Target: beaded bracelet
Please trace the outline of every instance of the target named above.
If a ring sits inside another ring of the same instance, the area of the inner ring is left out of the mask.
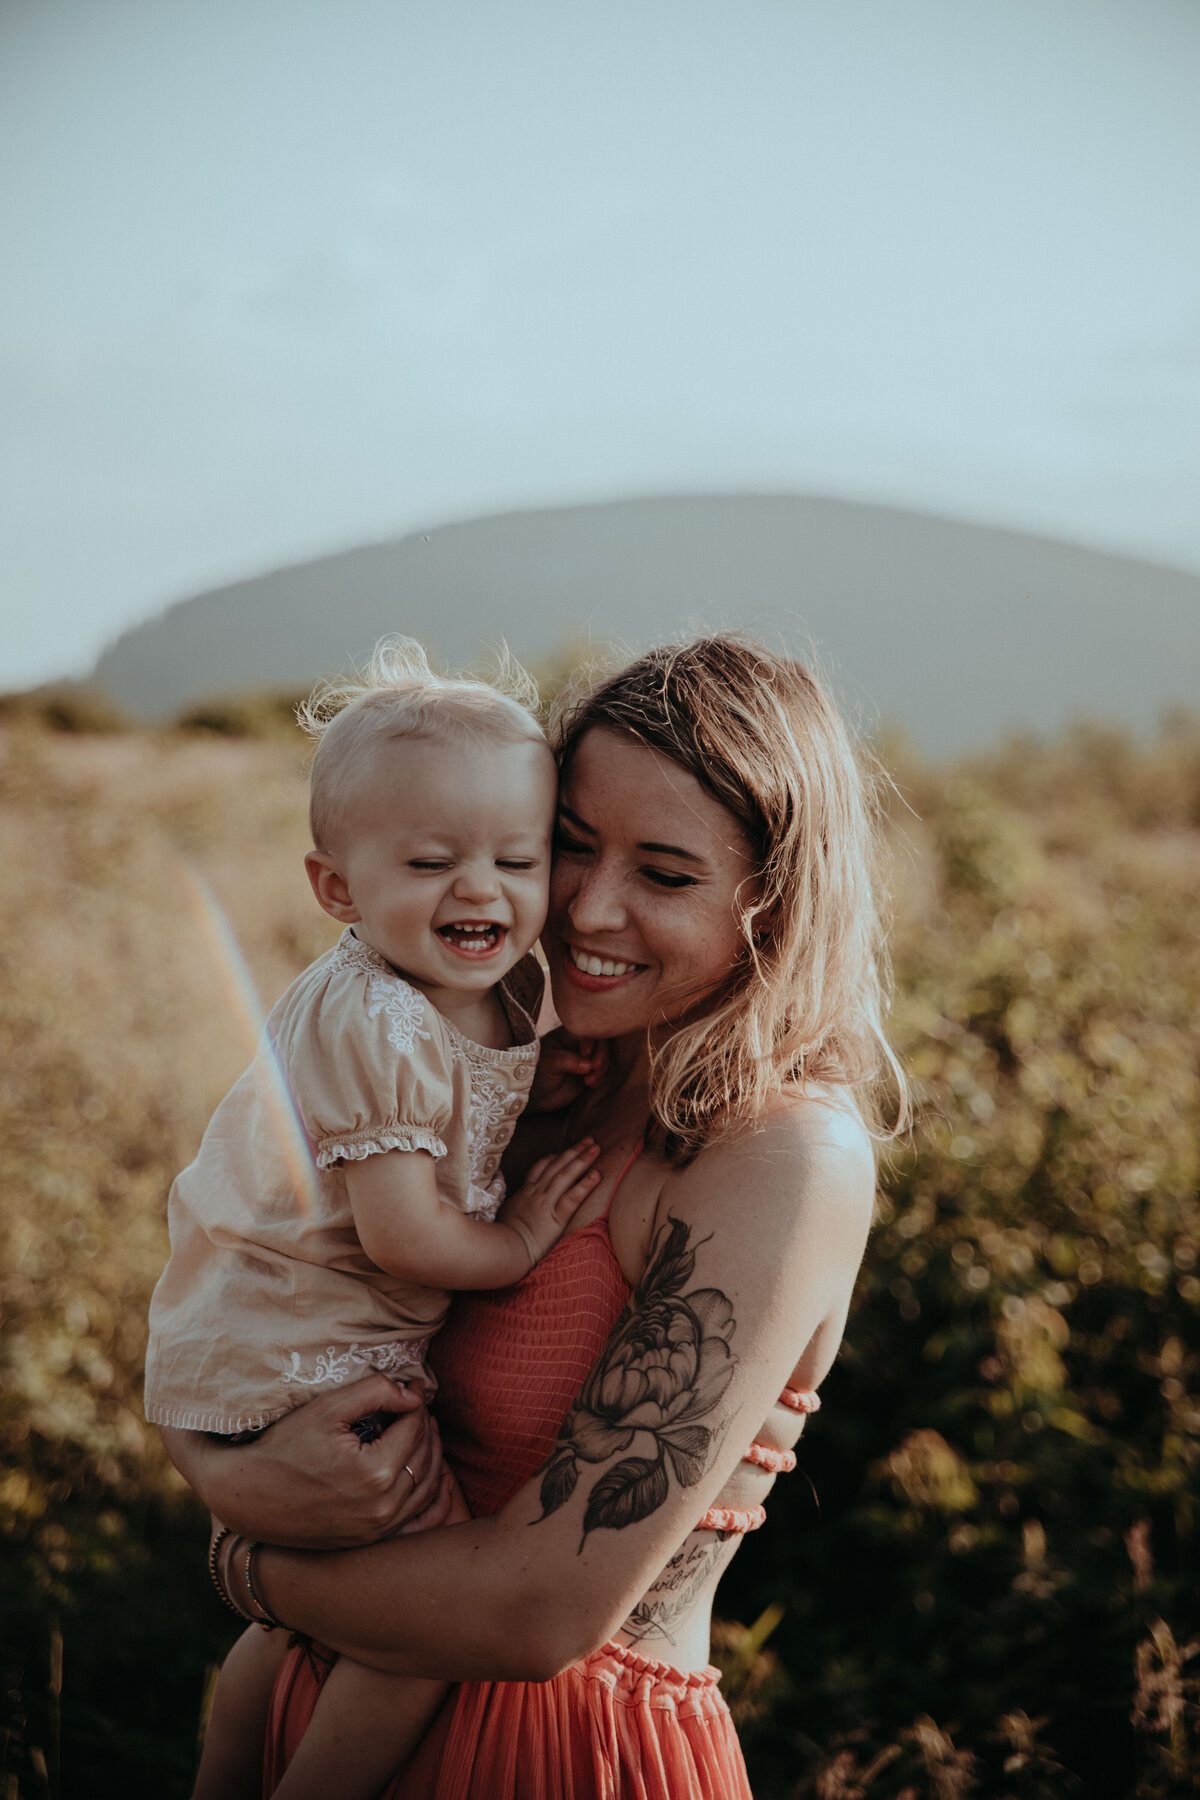
[[[233,1613],[244,1621],[246,1616],[230,1597],[221,1580],[218,1568],[219,1555],[225,1540],[232,1535],[231,1528],[225,1525],[211,1540],[207,1560],[208,1572],[213,1585],[224,1605]]]
[[[245,1568],[245,1583],[255,1621],[265,1632],[280,1629],[286,1629],[261,1599],[255,1588],[253,1578],[253,1562],[255,1554],[261,1547],[258,1541],[249,1543]]]

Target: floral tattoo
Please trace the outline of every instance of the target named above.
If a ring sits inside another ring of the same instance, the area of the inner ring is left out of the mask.
[[[580,1547],[596,1528],[621,1529],[649,1517],[667,1497],[670,1470],[684,1488],[697,1484],[709,1463],[719,1432],[705,1422],[725,1393],[737,1362],[729,1346],[735,1330],[731,1301],[715,1287],[685,1291],[696,1265],[687,1225],[669,1214],[629,1307],[563,1425],[541,1479],[542,1521],[570,1499],[580,1478],[581,1465],[607,1462],[613,1455],[636,1449],[600,1476],[588,1495]]]

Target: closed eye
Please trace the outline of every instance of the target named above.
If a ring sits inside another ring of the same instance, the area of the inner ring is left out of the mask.
[[[560,822],[556,828],[554,836],[554,847],[559,853],[569,855],[578,855],[590,853],[589,846],[579,839],[571,835],[565,827]]]
[[[645,878],[657,886],[674,889],[697,885],[696,878],[686,874],[670,872],[655,868],[644,868],[642,872]]]
[[[451,866],[448,860],[422,859],[420,860],[411,860],[408,866],[415,870],[427,872],[436,872],[443,871]]]
[[[537,865],[533,859],[513,859],[498,859],[497,866],[508,870],[519,872],[533,870]]]

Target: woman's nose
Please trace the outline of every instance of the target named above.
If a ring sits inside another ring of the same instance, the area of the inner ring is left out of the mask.
[[[617,883],[607,877],[604,871],[593,868],[580,873],[574,891],[567,900],[567,914],[571,923],[580,934],[618,930],[624,927],[626,920],[625,908]]]

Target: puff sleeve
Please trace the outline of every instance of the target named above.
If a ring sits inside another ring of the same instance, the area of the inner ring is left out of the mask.
[[[446,1135],[454,1112],[450,1052],[442,1019],[426,998],[395,974],[378,971],[370,979],[331,984],[320,1006],[309,1013],[291,1046],[287,1060],[298,1105],[319,1168],[327,1170],[343,1160],[357,1160],[393,1150],[422,1150],[439,1159],[447,1154]]]

